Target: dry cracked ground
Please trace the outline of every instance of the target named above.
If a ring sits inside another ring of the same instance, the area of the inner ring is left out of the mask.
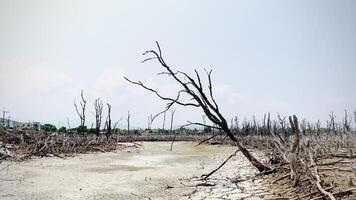
[[[206,182],[199,180],[200,175],[209,172],[217,167],[230,155],[236,150],[234,147],[214,145],[216,146],[203,145],[196,147],[194,143],[184,142],[176,142],[173,147],[173,151],[170,151],[170,142],[144,142],[140,148],[128,148],[124,151],[117,152],[86,154],[64,158],[37,158],[23,162],[4,161],[0,165],[0,199],[109,199],[213,199],[264,199],[268,197],[268,185],[264,185],[261,180],[251,179],[257,172],[240,153],[234,157]]]

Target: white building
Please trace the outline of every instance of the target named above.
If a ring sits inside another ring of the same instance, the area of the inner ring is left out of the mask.
[[[0,127],[3,127],[8,129],[23,130],[27,129],[32,130],[41,130],[41,124],[38,122],[20,122],[12,120],[0,118]]]

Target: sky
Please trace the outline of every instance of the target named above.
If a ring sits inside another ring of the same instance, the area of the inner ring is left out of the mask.
[[[350,112],[356,109],[356,1],[348,0],[302,0],[298,1],[278,0],[260,1],[250,0],[246,1],[178,0],[125,1],[59,0],[0,0],[0,108],[7,108],[10,118],[22,121],[39,121],[43,123],[52,123],[58,126],[67,126],[67,118],[72,128],[81,122],[75,112],[73,101],[80,101],[80,90],[84,89],[84,95],[87,99],[87,127],[93,122],[94,99],[100,97],[103,101],[112,104],[112,115],[113,121],[121,120],[118,127],[125,127],[127,112],[131,112],[131,123],[133,127],[147,127],[148,116],[159,112],[165,107],[165,103],[152,94],[123,80],[124,75],[133,80],[139,80],[168,96],[174,96],[179,87],[173,80],[156,75],[163,69],[156,61],[141,63],[146,57],[142,53],[146,50],[156,49],[155,41],[159,42],[166,62],[174,69],[193,74],[195,68],[204,75],[204,68],[214,70],[212,74],[214,93],[222,112],[227,119],[236,116],[241,120],[254,116],[261,118],[265,112],[271,112],[274,117],[278,111],[283,115],[295,115],[312,121],[327,120],[330,111],[334,111],[340,121],[345,108]],[[175,127],[188,121],[202,122],[202,113],[200,109],[176,106]],[[162,127],[162,117],[153,123],[152,127]]]

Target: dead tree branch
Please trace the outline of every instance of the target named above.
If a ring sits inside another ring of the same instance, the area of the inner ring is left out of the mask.
[[[228,162],[232,157],[236,156],[237,152],[239,152],[239,150],[237,150],[232,154],[220,165],[215,169],[209,173],[207,174],[203,174],[201,177],[205,180],[207,180],[210,176],[216,172]]]

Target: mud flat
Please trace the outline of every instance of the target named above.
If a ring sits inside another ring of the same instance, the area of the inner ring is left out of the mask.
[[[194,143],[186,142],[175,142],[173,151],[169,151],[171,142],[143,142],[141,148],[134,148],[121,152],[116,152],[84,154],[73,157],[68,157],[63,159],[54,157],[50,158],[36,158],[28,161],[20,162],[5,161],[0,164],[0,199],[222,199],[263,199],[267,195],[268,187],[263,185],[261,181],[251,179],[242,181],[254,176],[257,172],[240,154],[234,157],[217,173],[212,176],[207,185],[197,179],[202,174],[207,173],[218,166],[224,159],[235,151],[235,147],[221,146],[212,146],[204,145],[196,147]]]

